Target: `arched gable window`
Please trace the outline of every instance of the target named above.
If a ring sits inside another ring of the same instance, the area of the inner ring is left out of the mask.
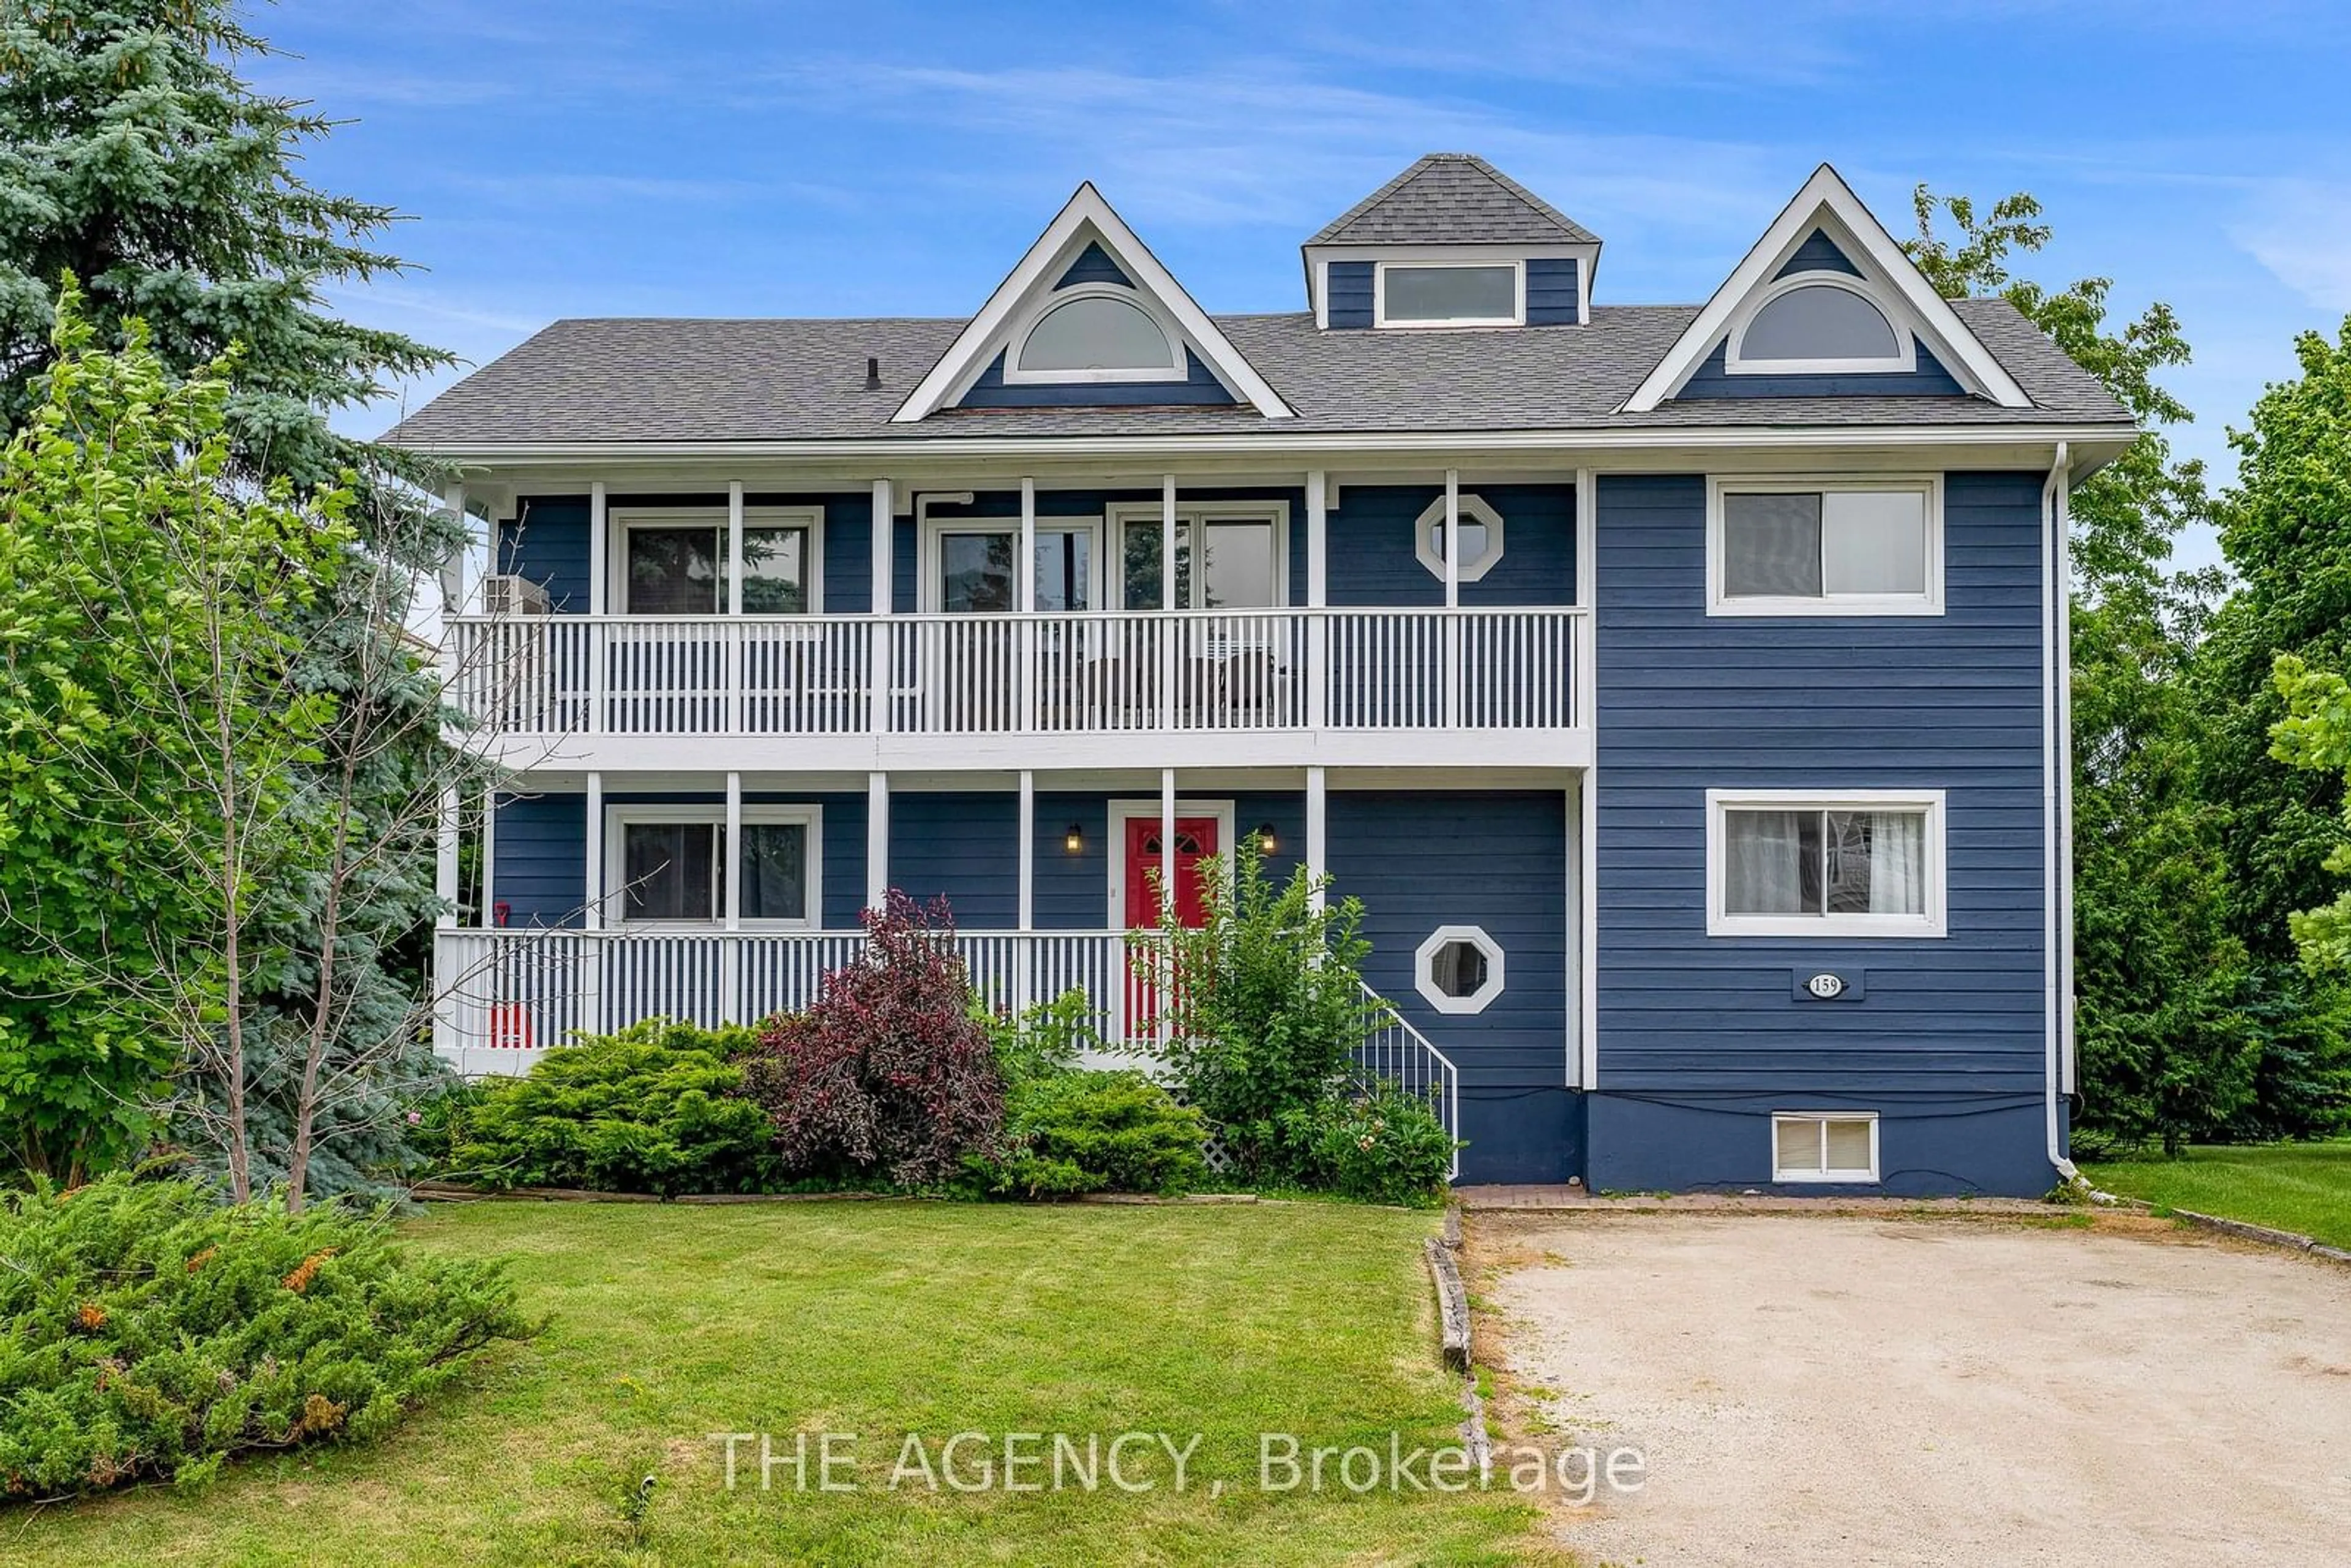
[[[1908,331],[1896,325],[1860,279],[1837,272],[1805,272],[1784,277],[1763,294],[1729,335],[1725,369],[1732,374],[1896,373],[1916,370],[1916,343]]]
[[[1017,341],[1006,367],[1008,379],[1031,381],[1142,380],[1182,379],[1175,344],[1165,326],[1125,290],[1105,286],[1052,299]]]

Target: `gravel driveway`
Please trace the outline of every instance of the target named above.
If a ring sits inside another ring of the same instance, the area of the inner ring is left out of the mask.
[[[1482,1354],[1498,1356],[1569,1441],[1640,1448],[1648,1476],[1640,1491],[1560,1515],[1562,1543],[1590,1563],[1665,1564],[2327,1564],[2351,1563],[2351,1269],[2197,1239],[2154,1221],[2105,1221],[2091,1230],[1964,1220],[1652,1215],[1473,1216],[1470,1253],[1490,1315],[1480,1326]]]

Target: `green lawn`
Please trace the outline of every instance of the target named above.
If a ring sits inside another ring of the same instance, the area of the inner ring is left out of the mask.
[[[0,1562],[28,1564],[857,1563],[1513,1563],[1541,1560],[1537,1511],[1506,1494],[1267,1494],[1258,1487],[1258,1433],[1291,1431],[1312,1445],[1449,1443],[1459,1413],[1453,1384],[1437,1369],[1434,1316],[1420,1252],[1430,1218],[1332,1205],[1020,1207],[895,1202],[701,1207],[499,1203],[441,1208],[412,1227],[417,1243],[457,1255],[512,1254],[529,1304],[554,1314],[550,1331],[528,1347],[500,1351],[470,1390],[438,1402],[380,1446],[252,1461],[193,1497],[155,1490],[34,1512],[0,1511]],[[935,1469],[946,1437],[965,1430],[1113,1436],[1132,1429],[1202,1437],[1179,1494],[1169,1458],[1129,1448],[1128,1479],[1156,1482],[1148,1493],[1076,1490],[1014,1494],[887,1488],[906,1434],[922,1433]],[[755,1445],[744,1447],[736,1490],[725,1490],[718,1432],[771,1433],[779,1457],[799,1431],[856,1434],[857,1492],[758,1490]],[[622,1493],[649,1469],[659,1474],[642,1543],[620,1521]]]
[[[2084,1173],[2099,1187],[2169,1208],[2184,1208],[2309,1235],[2335,1246],[2351,1248],[2351,1140],[2317,1144],[2285,1144],[2249,1146],[2192,1146],[2179,1161],[2155,1157],[2084,1166]]]

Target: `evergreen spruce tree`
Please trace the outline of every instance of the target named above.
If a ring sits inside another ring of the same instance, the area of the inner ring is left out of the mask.
[[[314,189],[298,172],[299,153],[334,124],[309,105],[253,90],[239,68],[269,52],[225,0],[0,0],[0,425],[16,430],[38,402],[64,278],[79,279],[85,316],[107,343],[135,318],[168,369],[188,375],[238,346],[226,414],[235,462],[253,480],[285,479],[299,496],[344,482],[355,488],[353,559],[330,595],[307,611],[301,639],[308,681],[340,695],[346,715],[360,685],[376,695],[367,735],[330,730],[314,776],[296,781],[323,802],[376,800],[375,826],[410,841],[343,884],[334,983],[349,990],[331,1010],[369,1068],[325,1105],[309,1176],[313,1193],[355,1185],[398,1152],[392,1095],[432,1069],[429,1052],[413,1041],[387,1059],[381,1031],[402,1028],[423,982],[434,902],[429,838],[414,830],[413,791],[450,768],[437,733],[438,691],[398,640],[410,593],[461,537],[459,524],[425,502],[438,478],[415,458],[350,440],[329,427],[332,412],[361,405],[405,377],[451,364],[451,356],[402,335],[341,321],[324,305],[324,285],[398,273],[404,264],[378,246],[395,216],[388,207]],[[273,985],[280,1028],[259,1030],[251,1093],[256,1172],[265,1178],[288,1157],[299,1027],[319,986],[318,902],[325,889],[284,890],[285,966]],[[21,976],[0,978],[0,1048],[68,1075],[89,1022]],[[34,1100],[56,1109],[91,1096],[71,1083],[20,1079],[0,1086],[0,1131],[23,1146]],[[42,1137],[72,1147],[71,1129],[52,1126]]]

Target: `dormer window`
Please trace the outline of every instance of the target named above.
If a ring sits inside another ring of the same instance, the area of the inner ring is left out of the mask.
[[[1102,285],[1079,293],[1050,296],[1046,308],[1019,340],[1005,371],[1007,382],[1093,382],[1182,380],[1174,341],[1165,328],[1126,290]]]
[[[1729,337],[1725,369],[1730,374],[1831,374],[1911,372],[1917,368],[1914,339],[1896,327],[1860,279],[1843,273],[1821,271],[1792,274],[1766,290]]]
[[[1379,263],[1374,275],[1374,324],[1379,327],[1450,327],[1520,325],[1524,319],[1523,263],[1510,262],[1472,264]]]

